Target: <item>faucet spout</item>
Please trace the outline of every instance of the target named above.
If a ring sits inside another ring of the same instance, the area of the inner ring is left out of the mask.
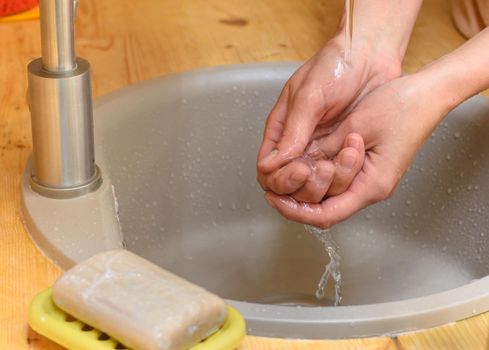
[[[44,196],[61,199],[76,197],[95,190],[100,186],[102,180],[99,169],[95,166],[92,100],[90,78],[90,64],[85,60],[75,56],[74,41],[74,17],[76,10],[76,0],[40,0],[40,11],[42,57],[33,61],[28,65],[29,105],[31,113],[33,146],[33,173],[31,179],[31,188]]]

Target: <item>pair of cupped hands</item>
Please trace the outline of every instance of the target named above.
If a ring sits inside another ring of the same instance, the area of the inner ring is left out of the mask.
[[[401,59],[393,55],[389,56],[376,52],[369,55],[353,52],[350,64],[344,61],[344,50],[341,40],[331,40],[320,51],[297,70],[285,85],[266,122],[264,137],[257,159],[257,179],[264,190],[266,201],[288,219],[325,228],[344,220],[366,206],[387,198],[391,195],[419,149],[434,127],[422,116],[430,113],[429,102],[420,97],[416,75],[401,77]]]

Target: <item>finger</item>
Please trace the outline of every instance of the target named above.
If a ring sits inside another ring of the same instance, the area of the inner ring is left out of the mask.
[[[265,193],[265,198],[269,205],[277,210],[281,215],[290,220],[312,225],[316,226],[320,226],[322,209],[321,204],[299,202],[290,196],[286,195],[278,195],[269,191]]]
[[[289,196],[281,196],[271,192],[266,192],[265,197],[268,203],[286,218],[290,220],[323,228],[330,227],[350,217],[357,212],[373,202],[372,198],[374,198],[368,191],[360,193],[356,193],[351,191],[347,191],[337,196],[330,197],[320,204],[299,202]]]
[[[258,162],[258,166],[261,171],[268,172],[281,166],[289,161],[302,155],[315,129],[317,124],[324,112],[324,103],[321,89],[314,89],[306,88],[303,84],[293,98],[288,107],[287,114],[283,128],[282,134],[276,144],[276,149]]]
[[[346,123],[341,123],[335,130],[325,136],[318,138],[311,142],[305,152],[309,156],[314,159],[330,159],[336,156],[344,147],[345,141],[347,137],[351,132],[345,124]]]
[[[359,194],[351,191],[347,191],[339,195],[327,198],[326,200],[321,203],[322,216],[321,227],[330,227],[349,218],[353,215],[373,202],[373,196],[369,195],[369,191],[366,191]]]
[[[316,162],[314,170],[312,174],[307,180],[303,187],[291,195],[296,201],[302,202],[317,203],[321,202],[323,198],[326,194],[335,176],[335,167],[331,161],[321,160]]]
[[[349,134],[348,134],[344,142],[344,147],[351,147],[356,149],[359,153],[364,154],[365,152],[365,146],[363,137],[360,134],[356,133],[351,133]]]
[[[268,116],[266,121],[263,139],[260,148],[257,159],[259,161],[269,154],[273,150],[276,148],[276,145],[280,138],[282,134],[286,116],[287,116],[287,107],[289,92],[289,84],[286,84],[282,90],[274,106]]]
[[[311,175],[313,170],[309,164],[303,160],[297,159],[274,172],[266,177],[266,189],[274,192],[277,194],[290,194],[295,192],[303,186]]]
[[[371,181],[370,182],[362,171],[354,181],[358,182],[355,191],[349,190],[339,195],[330,197],[321,203],[322,209],[322,213],[321,211],[323,227],[330,227],[349,218],[364,208],[372,204],[380,201],[384,199],[377,191],[376,186],[372,186]]]
[[[349,187],[357,174],[362,168],[364,162],[365,152],[364,143],[362,137],[357,134],[349,134],[345,141],[345,148],[342,149],[336,158],[335,161],[336,170],[334,179],[327,193],[330,196],[337,195],[346,191]]]

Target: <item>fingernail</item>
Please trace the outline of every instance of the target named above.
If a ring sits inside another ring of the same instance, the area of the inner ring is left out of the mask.
[[[351,147],[357,149],[361,148],[360,147],[360,141],[357,136],[352,136],[348,137],[346,144],[347,147]]]
[[[356,155],[346,153],[342,155],[340,160],[340,164],[342,167],[347,169],[350,170],[355,166],[357,158]]]
[[[259,165],[263,165],[270,162],[273,159],[278,155],[279,151],[278,150],[274,150],[271,152],[257,163],[259,163]]]

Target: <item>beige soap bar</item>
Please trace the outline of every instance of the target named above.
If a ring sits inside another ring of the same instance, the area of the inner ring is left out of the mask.
[[[127,346],[139,350],[180,350],[189,348],[218,329],[227,316],[226,306],[222,299],[126,250],[113,250],[96,255],[77,265],[58,279],[53,288],[53,300],[63,310],[86,323],[103,331]]]

